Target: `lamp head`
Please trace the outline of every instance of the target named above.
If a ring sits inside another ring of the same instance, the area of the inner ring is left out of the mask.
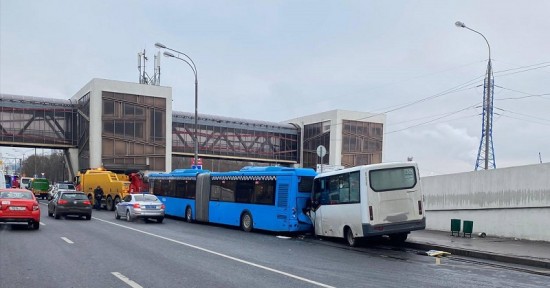
[[[163,55],[166,57],[175,57],[175,55],[169,52],[165,51],[164,50]]]
[[[456,23],[455,21],[455,26],[459,27],[460,28],[465,28],[466,26],[463,22],[457,21]]]
[[[155,47],[160,48],[168,48],[166,46],[158,42],[156,44],[155,42]]]

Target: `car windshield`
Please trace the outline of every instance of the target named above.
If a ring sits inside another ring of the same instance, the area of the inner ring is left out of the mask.
[[[62,193],[61,199],[70,200],[88,200],[88,199],[85,194],[81,193],[64,193],[63,195]]]
[[[143,194],[141,195],[135,195],[135,201],[149,201],[154,202],[159,201],[158,199],[155,195],[147,194]]]
[[[19,191],[15,192],[11,191],[12,192],[1,192],[0,194],[0,198],[3,199],[32,199],[32,195],[31,192]]]

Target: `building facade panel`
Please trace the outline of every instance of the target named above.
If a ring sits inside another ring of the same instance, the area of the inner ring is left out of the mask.
[[[102,159],[103,167],[114,170],[119,169],[130,169],[163,171],[166,154],[165,144],[166,138],[166,99],[140,95],[102,91],[102,105],[103,109],[102,120]]]

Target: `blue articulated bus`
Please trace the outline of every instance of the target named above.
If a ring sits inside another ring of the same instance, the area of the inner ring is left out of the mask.
[[[197,175],[201,173],[207,173],[211,172],[207,170],[187,169],[177,169],[169,173],[153,173],[149,175],[150,191],[153,194],[157,195],[160,200],[165,204],[165,214],[171,216],[184,218],[190,223],[194,218],[193,212],[195,207],[196,189]]]
[[[313,169],[305,168],[291,168],[275,166],[266,167],[245,167],[238,171],[222,172],[212,172],[204,170],[175,170],[171,173],[151,174],[149,179],[152,186],[152,192],[157,195],[166,204],[166,214],[173,216],[183,217],[188,221],[194,221],[221,224],[240,227],[247,232],[255,229],[279,232],[289,232],[310,231],[313,226],[308,216],[304,214],[307,202],[310,198],[313,180],[317,173]],[[176,195],[181,195],[185,193],[175,188],[174,192],[166,192],[177,186],[169,181],[178,181],[181,177],[181,181],[189,181],[184,187],[189,188],[195,186],[194,198],[190,194],[186,200],[176,199]]]

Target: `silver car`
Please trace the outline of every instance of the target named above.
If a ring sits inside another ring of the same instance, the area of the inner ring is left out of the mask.
[[[152,219],[156,219],[157,223],[162,223],[164,219],[165,215],[165,206],[155,195],[151,194],[130,194],[125,196],[123,200],[116,205],[115,210],[115,218],[119,219],[124,216],[127,221],[132,221],[137,218],[142,218],[146,220]]]

